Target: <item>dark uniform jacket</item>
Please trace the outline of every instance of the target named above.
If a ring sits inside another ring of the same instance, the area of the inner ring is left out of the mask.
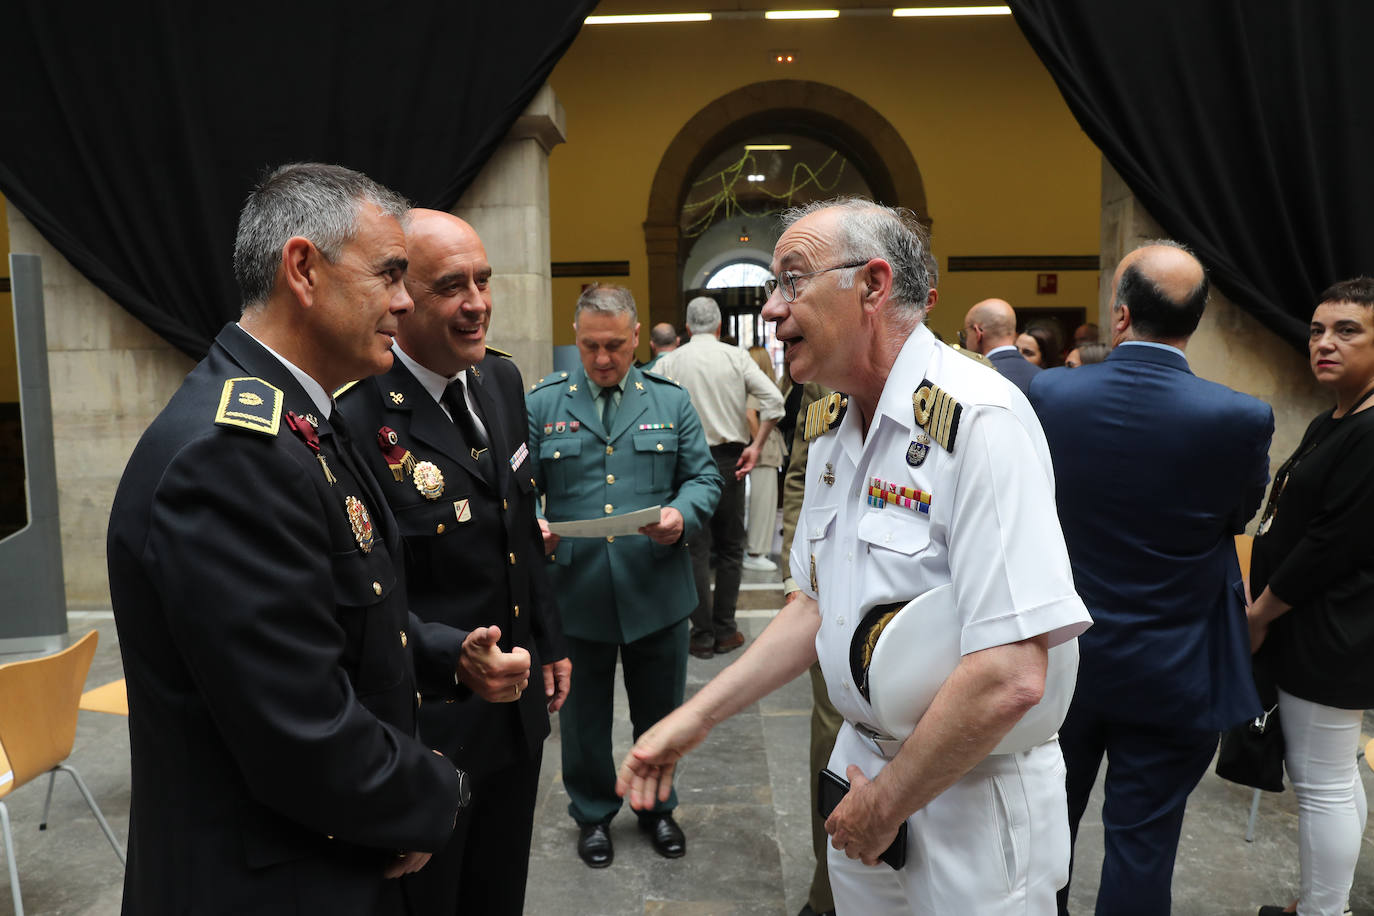
[[[471,773],[488,773],[508,763],[514,754],[535,757],[550,730],[540,666],[565,657],[557,609],[548,580],[541,535],[535,517],[533,466],[525,440],[527,424],[520,372],[508,358],[490,352],[468,377],[490,439],[497,481],[486,481],[455,423],[398,358],[388,374],[366,379],[341,394],[339,402],[358,446],[391,506],[407,548],[406,565],[411,609],[425,620],[445,623],[466,633],[478,627],[496,624],[501,630],[500,648],[525,647],[531,654],[530,686],[516,703],[487,703],[469,693],[457,702],[424,704],[420,713],[422,737]],[[389,459],[407,452],[411,458],[393,472]]]
[[[1260,712],[1252,677],[1242,581],[1234,541],[1258,507],[1267,479],[1268,451],[1274,423],[1272,410],[1259,400],[1193,375],[1181,353],[1135,344],[1117,346],[1105,362],[1072,369],[1051,369],[1034,376],[1029,398],[1041,421],[1053,459],[1058,509],[1078,591],[1093,617],[1093,626],[1079,638],[1080,666],[1074,706],[1105,712],[1121,722],[1220,731]]]
[[[131,914],[372,914],[400,912],[399,884],[382,879],[383,866],[400,850],[433,850],[448,839],[458,807],[455,766],[416,741],[417,664],[436,658],[419,673],[441,684],[455,636],[407,616],[396,526],[365,470],[354,472],[326,418],[317,416],[319,455],[288,426],[288,413],[313,416],[319,409],[284,366],[240,328],[229,324],[144,435],[129,460],[112,508],[107,549],[112,598],[128,685],[133,787],[124,912]]]
[[[583,371],[554,373],[539,382],[529,396],[530,444],[538,485],[546,497],[545,515],[551,521],[587,519],[659,505],[676,507],[683,516],[684,532],[677,544],[661,545],[642,535],[599,538],[563,538],[550,560],[553,583],[561,599],[565,632],[580,639],[613,643],[629,643],[683,620],[698,603],[687,543],[710,518],[720,497],[721,481],[688,393],[669,379],[631,367],[612,430],[604,429]]]

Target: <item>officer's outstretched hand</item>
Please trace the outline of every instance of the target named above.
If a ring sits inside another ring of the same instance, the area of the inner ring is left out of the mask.
[[[487,702],[512,702],[518,699],[528,684],[530,672],[530,657],[527,649],[517,646],[507,653],[499,649],[500,628],[494,625],[473,630],[463,642],[457,672],[459,680]]]
[[[851,858],[858,858],[866,865],[877,865],[881,854],[891,845],[900,826],[901,819],[889,824],[890,818],[884,815],[878,788],[866,777],[857,765],[849,765],[846,772],[851,788],[825,822],[825,830],[831,837],[831,845]]]
[[[709,732],[711,726],[686,706],[679,708],[653,726],[641,736],[622,763],[617,776],[616,793],[622,797],[628,796],[631,807],[636,810],[652,809],[656,801],[666,801],[671,793],[673,775],[677,761],[703,741]]]
[[[658,544],[669,545],[676,543],[682,536],[684,525],[683,517],[677,509],[670,507],[660,507],[660,519],[658,523],[640,527],[639,533],[644,534]]]

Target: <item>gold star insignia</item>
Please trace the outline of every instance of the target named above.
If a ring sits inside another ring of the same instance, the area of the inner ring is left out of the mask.
[[[577,391],[577,386],[576,384],[572,384],[569,388],[569,393],[573,393]]]
[[[394,404],[399,405],[403,403],[404,399],[404,395],[398,392],[393,391],[389,393],[389,395]]]
[[[634,383],[636,390],[643,391],[644,387],[641,382],[637,381]]]

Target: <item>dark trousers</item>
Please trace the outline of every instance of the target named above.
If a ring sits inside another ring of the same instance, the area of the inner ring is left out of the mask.
[[[634,739],[684,702],[688,628],[685,620],[624,645],[564,637],[572,667],[572,680],[568,697],[559,714],[564,786],[570,798],[569,813],[578,824],[609,823],[621,807],[622,799],[614,793],[618,761],[613,759],[612,734],[616,656],[620,656]],[[675,788],[668,801],[655,804],[654,812],[669,812],[678,805]]]
[[[1121,722],[1074,702],[1058,735],[1067,770],[1066,784],[1071,841],[1076,839],[1079,822],[1085,811],[1104,753],[1108,761],[1102,813],[1104,832],[1104,857],[1095,913],[1099,916],[1167,916],[1171,907],[1171,881],[1187,798],[1208,768],[1219,741],[1219,732],[1166,726],[1154,726]],[[1068,885],[1058,893],[1059,914],[1067,914]]]
[[[427,865],[417,873],[404,879],[412,916],[457,916],[480,913],[495,916],[519,916],[523,911],[532,829],[542,753],[530,758],[521,757],[495,772],[472,776],[471,804],[458,815],[455,830],[446,846],[435,853]],[[476,697],[466,702],[483,702]]]
[[[746,530],[744,525],[745,481],[735,477],[736,466],[744,447],[736,442],[711,447],[711,453],[722,479],[721,498],[707,526],[691,538],[688,544],[698,596],[698,605],[691,615],[691,639],[694,644],[711,646],[716,642],[733,636],[736,631],[735,614],[740,583]],[[716,556],[716,575],[714,596],[711,589],[710,563],[713,552]]]

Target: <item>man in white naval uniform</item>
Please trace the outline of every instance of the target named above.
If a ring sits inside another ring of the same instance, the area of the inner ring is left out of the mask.
[[[1045,682],[1050,649],[1074,639],[1091,621],[1075,589],[1054,502],[1052,467],[1043,433],[1024,395],[1002,377],[940,345],[922,323],[927,291],[924,231],[910,213],[851,198],[789,212],[776,251],[764,319],[775,321],[794,380],[819,382],[843,393],[808,416],[812,440],[804,505],[790,565],[803,593],[787,604],[742,657],[642,736],[621,767],[617,788],[639,809],[669,792],[675,763],[721,721],[802,672],[819,657],[831,698],[845,718],[828,767],[847,776],[853,786],[828,819],[830,872],[838,913],[1051,914],[1068,868],[1069,846],[1062,754],[1052,735],[1029,747],[999,748],[1006,734],[1050,691],[1061,701],[1073,690],[1072,675]],[[850,674],[850,643],[865,612],[877,604],[904,602],[952,582],[955,610],[930,621],[931,633],[958,631],[958,658],[906,742],[871,740],[854,727],[873,727],[874,713]],[[907,864],[899,871],[877,861],[905,821],[909,826]]]

